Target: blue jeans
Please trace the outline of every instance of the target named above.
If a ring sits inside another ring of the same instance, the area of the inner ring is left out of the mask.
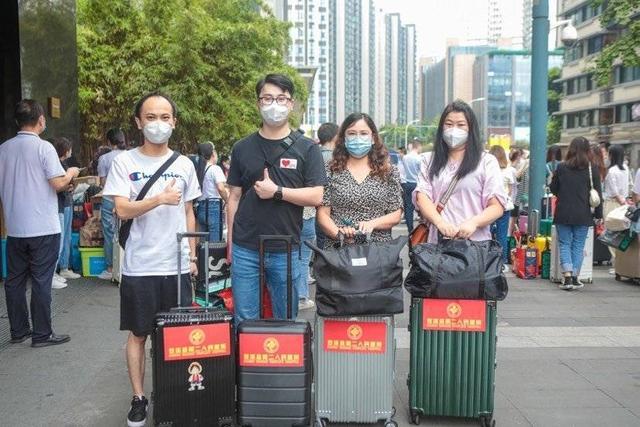
[[[232,244],[232,276],[234,315],[236,326],[243,320],[260,318],[259,301],[259,252],[234,244]],[[286,319],[286,307],[287,295],[286,288],[287,256],[286,252],[265,252],[265,270],[267,286],[272,299],[274,318]],[[296,261],[297,249],[292,252],[292,284],[296,283],[300,274],[299,265]],[[292,312],[293,318],[297,317],[298,300],[296,287],[292,286]]]
[[[571,272],[573,276],[579,276],[584,256],[584,247],[588,233],[589,227],[585,225],[574,225],[556,224],[561,268],[563,273]]]
[[[509,211],[505,211],[503,215],[494,222],[491,227],[492,234],[494,235],[494,239],[502,246],[503,252],[503,262],[508,264],[509,260],[508,233],[508,227],[511,213],[510,209]]]
[[[315,231],[315,217],[303,221],[303,225],[301,233],[301,252],[300,257],[296,257],[294,253],[294,260],[297,260],[299,264],[299,269],[300,273],[299,278],[295,283],[295,287],[299,298],[309,298],[309,288],[307,279],[309,275],[309,266],[312,250],[302,242],[307,241],[312,241],[316,238]]]
[[[106,268],[111,268],[113,260],[113,242],[115,230],[115,220],[113,212],[115,206],[113,201],[107,198],[103,198],[101,208],[101,220],[103,231],[104,243],[103,243]]]
[[[413,229],[414,205],[412,199],[412,194],[417,184],[408,182],[401,184],[403,191],[404,215],[409,234]]]
[[[197,212],[197,218],[199,225],[199,229],[205,231],[209,231],[209,240],[213,242],[222,240],[222,236],[220,234],[220,211],[221,199],[210,199],[206,200],[198,201]]]
[[[72,219],[73,213],[72,206],[64,207],[64,212],[58,214],[60,222],[61,230],[60,244],[58,262],[58,266],[61,270],[68,269],[69,267],[71,248]]]

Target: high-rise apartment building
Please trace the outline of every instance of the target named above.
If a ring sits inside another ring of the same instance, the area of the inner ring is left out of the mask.
[[[329,52],[331,65],[329,75],[330,85],[329,89],[330,93],[329,119],[339,123],[350,113],[362,111],[375,115],[375,64],[376,60],[375,39],[375,16],[372,0],[329,0],[330,14],[330,25]]]
[[[289,32],[291,41],[286,58],[288,63],[300,70],[305,70],[305,74],[312,76],[312,81],[303,122],[312,128],[317,128],[320,124],[329,120],[329,107],[330,103],[329,80],[330,60],[329,43],[329,6],[330,0],[266,0],[266,4],[271,8],[275,16],[292,24]]]

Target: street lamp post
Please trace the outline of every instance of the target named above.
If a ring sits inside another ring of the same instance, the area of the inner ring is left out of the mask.
[[[410,125],[417,123],[421,122],[420,121],[419,119],[409,122],[405,127],[405,134],[404,139],[405,145],[404,143],[405,150],[407,147],[408,133],[408,129]]]
[[[533,21],[532,36],[531,83],[531,117],[530,132],[529,207],[540,209],[542,198],[544,194],[545,173],[546,137],[547,107],[548,73],[548,42],[550,25],[548,20],[549,8],[548,0],[534,0],[532,10]]]

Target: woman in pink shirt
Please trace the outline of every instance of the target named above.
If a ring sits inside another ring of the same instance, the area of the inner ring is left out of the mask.
[[[447,105],[440,118],[433,152],[424,154],[416,189],[413,194],[414,202],[423,218],[430,224],[429,243],[437,243],[439,234],[447,238],[456,238],[476,240],[491,240],[490,225],[503,215],[507,200],[500,167],[495,157],[483,151],[477,119],[468,104],[459,100]],[[437,204],[456,175],[458,181],[449,200],[441,213],[437,213]]]

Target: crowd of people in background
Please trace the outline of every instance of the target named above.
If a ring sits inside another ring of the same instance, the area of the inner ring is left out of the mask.
[[[371,116],[361,112],[351,114],[339,125],[327,122],[318,128],[316,142],[289,127],[289,115],[294,106],[295,89],[290,78],[270,73],[256,84],[256,106],[263,120],[257,130],[234,144],[231,154],[219,154],[213,142],[202,141],[191,159],[168,148],[179,110],[167,94],[151,93],[139,100],[133,113],[144,144],[130,150],[124,130],[115,127],[105,133],[107,145],[99,147],[87,170],[99,177],[103,190],[100,215],[104,240],[105,268],[98,278],[112,280],[114,243],[119,221],[133,220],[123,259],[121,287],[121,329],[131,331],[127,341],[127,358],[134,395],[128,417],[130,426],[145,421],[148,402],[143,393],[144,345],[156,313],[175,305],[177,276],[184,276],[183,304],[190,304],[189,274],[197,273],[195,241],[182,242],[183,270],[178,272],[175,257],[175,232],[208,231],[210,241],[229,240],[235,322],[259,317],[259,235],[292,235],[296,256],[291,268],[295,306],[292,313],[315,306],[309,292],[311,252],[302,242],[315,240],[320,248],[390,241],[392,228],[404,221],[409,234],[414,228],[415,214],[430,227],[429,242],[436,243],[443,239],[497,240],[502,246],[505,265],[509,262],[508,237],[517,226],[518,214],[540,203],[529,199],[529,162],[527,150],[484,146],[476,117],[468,104],[455,100],[442,111],[431,152],[423,153],[420,141],[414,139],[403,154],[389,153]],[[53,333],[51,322],[51,289],[65,288],[66,281],[80,276],[69,268],[73,209],[73,181],[82,171],[69,165],[73,143],[67,138],[54,138],[50,143],[38,137],[47,126],[43,108],[33,100],[22,100],[14,113],[21,132],[0,146],[0,194],[7,222],[8,275],[5,288],[13,344],[31,338],[34,347],[66,343],[70,337]],[[573,138],[564,157],[560,146],[549,147],[546,161],[546,186],[558,198],[554,216],[564,280],[559,287],[567,291],[585,286],[579,279],[587,230],[618,206],[626,204],[632,190],[635,202],[640,202],[640,170],[633,180],[622,146],[591,145],[585,137]],[[286,317],[286,258],[283,245],[271,243],[266,246],[265,270],[275,318]],[[31,323],[26,302],[27,278],[32,282]],[[603,202],[593,207],[588,189],[596,190]],[[159,175],[144,198],[144,179]]]

